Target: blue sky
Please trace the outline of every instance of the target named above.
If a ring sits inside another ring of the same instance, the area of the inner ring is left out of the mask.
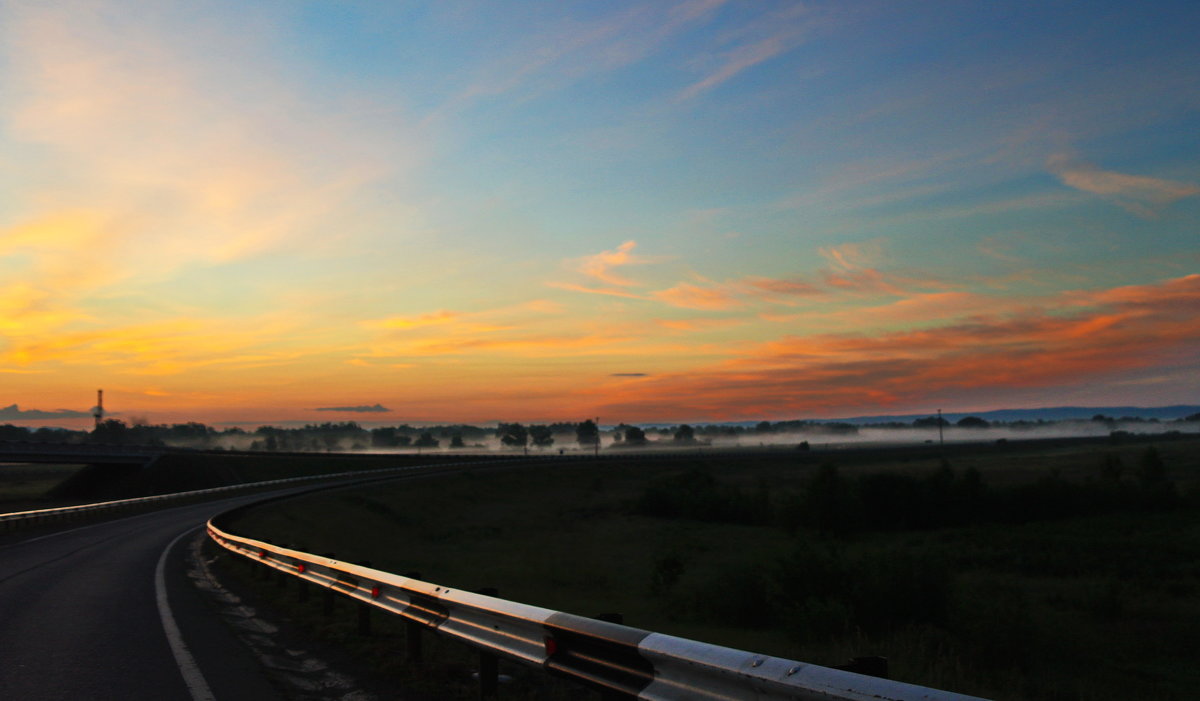
[[[1069,404],[1192,403],[1197,392],[1200,188],[1200,54],[1193,35],[1200,13],[1194,3],[840,2],[695,2],[516,3],[162,2],[138,10],[112,2],[0,2],[0,373],[9,391],[0,401],[42,409],[83,407],[96,385],[129,410],[154,418],[298,419],[313,407],[385,404],[398,420],[546,420],[603,414],[631,421],[794,417]]]

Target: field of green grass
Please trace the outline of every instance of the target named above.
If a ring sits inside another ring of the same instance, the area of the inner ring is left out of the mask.
[[[737,460],[692,455],[676,460],[641,459],[509,469],[484,468],[360,491],[319,494],[249,512],[232,525],[233,531],[399,573],[420,572],[423,579],[468,591],[495,586],[503,598],[586,615],[620,612],[628,625],[819,664],[840,664],[862,654],[888,656],[893,678],[997,699],[1193,699],[1200,682],[1193,651],[1200,649],[1200,441],[1176,440],[1157,443],[983,446],[950,452],[948,465],[926,453],[781,453]]]
[[[73,465],[32,464],[0,464],[0,513],[42,508],[55,505],[47,502],[48,496],[53,490],[79,471],[82,466]]]

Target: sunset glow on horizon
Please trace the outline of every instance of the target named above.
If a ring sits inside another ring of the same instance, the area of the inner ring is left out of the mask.
[[[0,1],[0,406],[88,412],[101,386],[109,410],[154,422],[553,422],[600,416],[604,423],[767,420],[1051,406],[1200,404],[1200,51],[1196,3],[756,2],[475,3],[161,2],[133,11],[127,3]]]

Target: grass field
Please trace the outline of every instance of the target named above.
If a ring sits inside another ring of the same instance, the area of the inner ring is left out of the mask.
[[[628,625],[810,662],[836,665],[858,655],[886,655],[896,679],[996,698],[1071,699],[1194,698],[1200,679],[1192,654],[1200,647],[1200,511],[1195,509],[1200,443],[1183,439],[1153,445],[1163,475],[1147,477],[1147,443],[1074,445],[1049,449],[1017,445],[954,451],[948,467],[925,454],[783,453],[738,461],[692,456],[672,461],[638,459],[509,470],[487,469],[355,492],[318,495],[250,512],[233,526],[235,531],[399,573],[418,571],[428,581],[467,590],[496,587],[504,598],[587,615],[620,611]],[[989,496],[987,517],[969,514],[954,525],[921,527],[847,516],[867,503],[870,483],[918,489],[924,499],[936,485],[969,485],[968,471],[975,473]],[[664,488],[711,509],[664,516],[660,498]],[[812,494],[857,499],[815,521]],[[881,472],[908,479],[879,482]],[[1158,497],[1168,485],[1171,499]]]
[[[0,464],[0,513],[30,509],[45,508],[49,505],[46,501],[48,493],[82,469],[81,465],[25,464]]]

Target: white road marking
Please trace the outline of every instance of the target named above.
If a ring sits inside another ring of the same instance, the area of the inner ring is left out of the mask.
[[[156,599],[161,620],[173,654],[193,701],[217,701],[184,641],[169,606],[166,593],[164,572],[167,555],[180,540],[197,529],[193,526],[175,538],[163,551],[157,563],[155,577]]]

